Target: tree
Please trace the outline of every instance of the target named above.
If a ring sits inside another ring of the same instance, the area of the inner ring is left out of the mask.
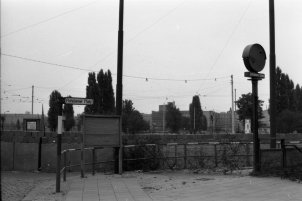
[[[60,102],[62,98],[61,93],[56,90],[55,90],[51,93],[49,101],[48,119],[48,125],[51,130],[54,131],[56,130],[57,126],[58,119],[58,115],[62,115],[61,113],[62,111],[61,104]]]
[[[86,98],[91,99],[95,100],[94,101],[92,105],[89,105],[85,106],[85,113],[88,114],[99,114],[100,108],[100,92],[97,84],[96,81],[95,73],[93,72],[88,74],[88,84],[86,87]]]
[[[239,117],[239,120],[251,119],[252,123],[253,121],[253,97],[251,93],[247,93],[249,94],[242,94],[242,96],[238,99],[236,103],[237,105],[237,113]],[[258,119],[260,119],[264,117],[262,113],[263,109],[262,108],[264,101],[260,100],[258,100]]]
[[[169,104],[165,107],[167,108],[166,115],[166,122],[167,126],[173,133],[177,133],[181,127],[181,124],[182,116],[178,108],[177,109],[174,103],[167,103]]]
[[[277,117],[277,132],[284,133],[290,133],[295,131],[300,132],[302,132],[302,113],[295,112],[285,109],[287,110],[282,111]]]
[[[21,125],[19,119],[18,119],[16,123],[16,127],[18,131],[19,130],[21,129]]]
[[[181,121],[181,128],[185,130],[185,131],[189,131],[190,129],[190,119],[191,118],[182,116]]]
[[[203,112],[201,108],[201,105],[200,100],[198,95],[194,95],[192,99],[192,103],[190,105],[189,109],[190,115],[191,131],[195,132],[202,129],[202,120]]]
[[[112,85],[112,78],[110,70],[109,70],[105,73],[104,80],[104,90],[103,99],[104,113],[107,114],[114,114],[115,112],[115,100],[114,93]]]
[[[70,131],[75,124],[74,114],[73,105],[69,104],[64,104],[64,108],[63,111],[65,118],[64,124],[64,128],[66,131]],[[71,97],[70,95],[69,97]]]
[[[143,117],[140,112],[136,110],[133,106],[133,102],[131,100],[127,100],[127,99],[123,101],[123,105],[122,124],[122,128],[123,132],[127,133],[129,132],[133,134],[138,132],[141,131],[148,130],[149,128],[149,124],[143,118]]]
[[[205,115],[202,115],[202,130],[205,131],[207,130],[207,119]]]

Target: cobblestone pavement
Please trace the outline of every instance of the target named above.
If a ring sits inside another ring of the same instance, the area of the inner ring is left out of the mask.
[[[3,201],[19,201],[23,199],[30,191],[40,184],[44,182],[48,182],[54,179],[55,175],[54,174],[42,173],[37,173],[23,172],[14,171],[10,172],[1,172],[1,197]]]

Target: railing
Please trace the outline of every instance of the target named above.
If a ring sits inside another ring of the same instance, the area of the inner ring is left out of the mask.
[[[61,152],[61,156],[63,156],[63,166],[60,170],[60,178],[58,182],[60,182],[62,173],[63,175],[63,181],[66,182],[67,167],[68,169],[69,167],[69,171],[71,167],[78,167],[82,165],[80,164],[70,164],[70,160],[68,166],[67,164],[67,154],[75,151],[79,151],[83,150],[81,148],[77,148],[75,149],[68,149],[64,150]],[[87,165],[91,165],[92,167],[92,175],[96,174],[95,173],[95,165],[103,163],[114,162],[114,160],[108,161],[101,161],[97,162],[96,159],[96,150],[100,149],[104,149],[106,147],[87,147],[83,149],[86,150],[91,151],[92,155],[92,161],[89,163],[87,163],[83,162],[84,166]]]

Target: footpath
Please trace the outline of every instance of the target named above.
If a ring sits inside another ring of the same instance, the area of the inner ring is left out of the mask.
[[[97,174],[94,176],[89,175],[88,178],[82,179],[78,178],[74,178],[71,182],[69,190],[66,196],[66,201],[153,201],[142,189],[137,182],[136,177],[128,178],[124,178],[119,175],[111,175]]]

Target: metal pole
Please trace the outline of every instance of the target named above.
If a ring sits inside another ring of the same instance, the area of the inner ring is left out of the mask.
[[[62,135],[62,116],[58,116],[58,125],[57,142],[57,159],[56,176],[56,191],[57,193],[60,192],[60,182],[61,176],[60,178],[61,164],[61,153]],[[62,103],[61,105],[60,103],[60,109],[59,114],[63,115]]]
[[[33,112],[34,98],[34,85],[32,85],[32,112],[31,110],[32,114],[33,116]]]
[[[231,97],[232,101],[232,106],[231,104],[232,108],[232,112],[231,110],[232,114],[231,113],[232,117],[232,123],[231,121],[232,125],[232,129],[231,127],[232,133],[233,135],[235,133],[234,124],[234,99],[233,90],[234,92],[233,87],[233,75],[231,75],[231,93],[232,99]]]
[[[276,148],[276,97],[276,93],[275,89],[276,83],[275,77],[276,75],[276,66],[275,45],[275,29],[274,8],[274,0],[269,0],[269,23],[270,43],[270,138],[271,136],[270,148]]]
[[[38,171],[42,170],[41,169],[41,158],[42,152],[41,154],[42,148],[42,137],[39,138],[38,154]]]
[[[118,50],[117,69],[117,77],[116,96],[116,114],[120,116],[122,115],[122,106],[123,86],[122,82],[123,72],[123,28],[124,8],[124,0],[120,0],[119,7],[119,21],[118,40]],[[119,160],[117,160],[119,156],[120,147],[116,147],[114,148],[115,162],[115,171],[116,175],[119,171]]]
[[[254,173],[259,173],[260,171],[260,146],[258,136],[258,79],[256,78],[252,78],[252,83],[253,101],[253,128],[254,136],[253,134],[254,154],[254,158],[253,165]]]

